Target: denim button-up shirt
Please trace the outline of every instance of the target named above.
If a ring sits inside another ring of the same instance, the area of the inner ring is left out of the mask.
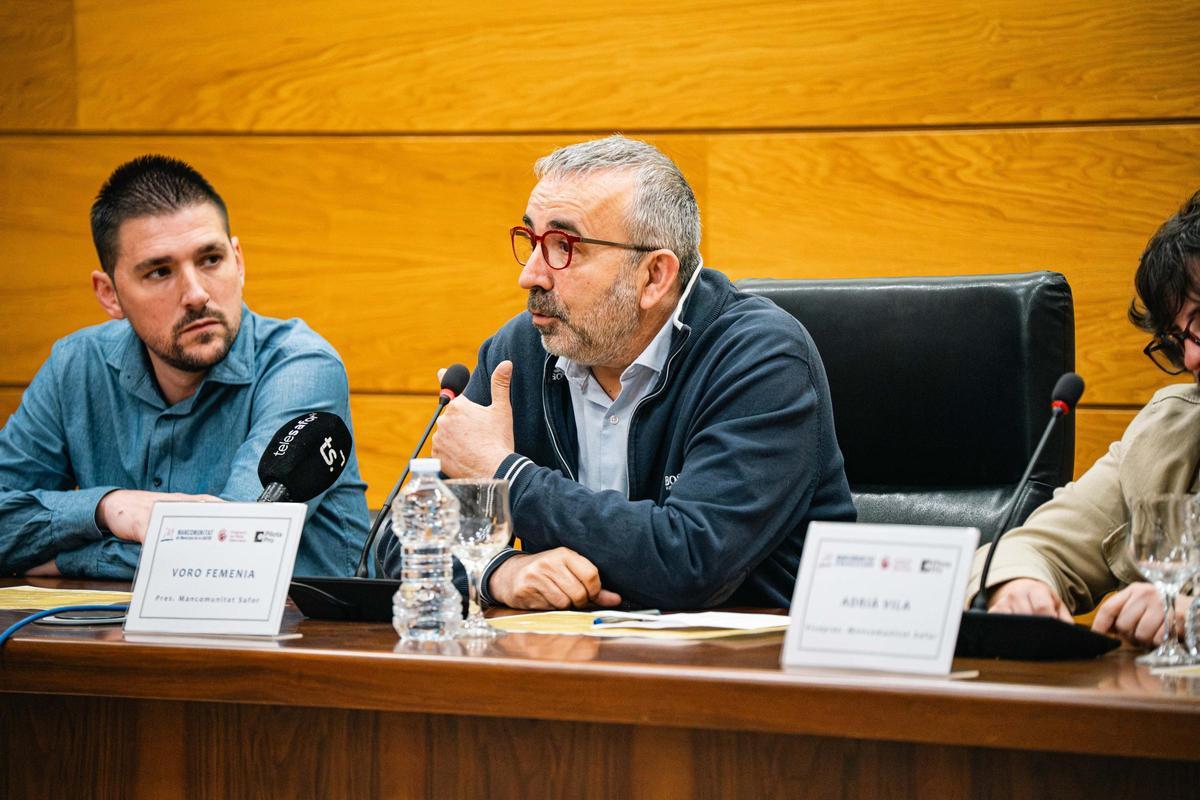
[[[301,320],[278,320],[257,315],[244,307],[240,331],[226,358],[210,370],[193,395],[169,407],[157,387],[143,344],[126,321],[113,321],[79,331],[59,341],[24,394],[21,404],[0,433],[0,574],[19,573],[54,558],[63,575],[131,579],[141,547],[99,530],[94,517],[99,499],[116,488],[215,495],[227,500],[253,501],[263,489],[257,475],[258,460],[276,430],[285,422],[309,410],[334,412],[350,424],[348,385],[344,367],[335,350]],[[311,500],[296,562],[296,575],[352,575],[367,530],[367,508],[355,455],[333,488]]]

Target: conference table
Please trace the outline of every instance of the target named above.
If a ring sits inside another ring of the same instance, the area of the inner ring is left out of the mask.
[[[1200,678],[1151,674],[1127,648],[1094,660],[1050,663],[956,659],[954,679],[780,668],[781,634],[683,644],[567,635],[509,634],[490,642],[404,647],[388,624],[310,621],[289,605],[283,628],[301,637],[262,644],[126,642],[119,627],[26,627],[0,651],[0,797],[188,798],[509,797],[623,798],[912,797],[945,798],[1200,797]],[[128,584],[43,579],[7,580],[0,585],[122,589]],[[0,627],[24,615],[0,610]]]

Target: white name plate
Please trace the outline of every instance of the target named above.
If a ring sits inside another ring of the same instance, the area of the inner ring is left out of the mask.
[[[299,503],[186,503],[158,502],[154,507],[138,565],[125,630],[131,633],[208,634],[271,636],[278,634],[307,507]]]
[[[958,631],[971,560],[980,536],[978,529],[894,525],[815,522],[809,526],[793,598],[782,657],[783,666],[817,666],[927,674],[949,674]]]

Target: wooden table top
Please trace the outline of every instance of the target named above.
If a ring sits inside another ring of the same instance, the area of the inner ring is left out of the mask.
[[[781,635],[688,644],[561,635],[509,634],[487,643],[450,643],[413,648],[400,645],[390,624],[308,621],[289,605],[283,628],[303,636],[267,645],[145,644],[125,642],[120,627],[26,627],[0,651],[0,691],[498,716],[751,731],[1177,759],[1200,761],[1200,678],[1158,676],[1133,662],[1137,652],[1125,648],[1095,660],[1051,663],[958,659],[955,671],[978,670],[978,677],[954,680],[879,674],[780,669]],[[61,588],[127,588],[127,584],[33,579],[0,581],[0,585],[30,584]],[[19,619],[23,612],[0,611],[0,627]]]

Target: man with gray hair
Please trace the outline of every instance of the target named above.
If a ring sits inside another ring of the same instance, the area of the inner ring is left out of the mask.
[[[645,142],[614,136],[563,148],[536,162],[537,182],[521,223],[510,230],[514,256],[522,268],[518,284],[529,293],[528,308],[482,345],[475,373],[463,396],[449,404],[433,440],[433,451],[450,477],[501,478],[509,482],[515,532],[524,549],[505,551],[486,566],[481,588],[485,601],[521,608],[565,608],[591,605],[686,608],[726,605],[788,607],[809,520],[854,520],[855,514],[838,448],[825,373],[814,344],[801,324],[766,300],[741,293],[722,275],[701,265],[699,212],[693,192],[674,162]],[[384,556],[388,573],[399,571],[396,548]]]

